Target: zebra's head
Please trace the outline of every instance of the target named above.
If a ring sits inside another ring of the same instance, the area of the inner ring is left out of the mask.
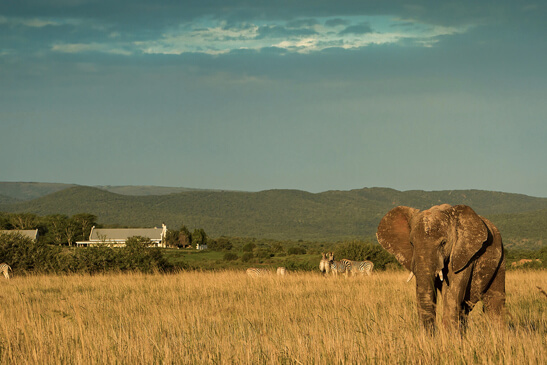
[[[330,262],[327,256],[330,253],[322,253],[322,258],[319,265],[320,271],[325,274],[328,274],[330,271]]]

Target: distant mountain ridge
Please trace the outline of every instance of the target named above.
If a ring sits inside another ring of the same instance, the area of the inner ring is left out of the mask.
[[[124,195],[89,186],[71,186],[31,200],[21,201],[5,201],[0,198],[0,212],[29,212],[41,215],[60,213],[70,215],[84,212],[97,215],[101,224],[138,227],[158,226],[165,222],[169,228],[177,228],[184,224],[191,229],[202,228],[212,237],[231,236],[298,240],[337,241],[349,239],[373,238],[379,221],[390,209],[398,205],[404,205],[422,209],[441,203],[470,205],[477,213],[490,217],[502,232],[507,245],[522,245],[537,247],[547,241],[547,198],[538,198],[517,194],[476,190],[433,191],[429,192],[416,190],[403,192],[387,188],[368,188],[345,191],[328,191],[320,193],[313,193],[297,190],[270,190],[255,192],[189,190],[160,195]],[[5,195],[0,182],[0,194]]]
[[[3,196],[6,200],[10,198],[23,201],[35,199],[55,192],[80,185],[75,184],[53,183],[27,182],[0,182],[0,204]],[[125,195],[139,196],[156,195],[166,195],[174,193],[189,191],[216,191],[214,190],[199,189],[180,187],[146,186],[137,186],[125,185],[121,186],[103,185],[93,187],[115,193]]]

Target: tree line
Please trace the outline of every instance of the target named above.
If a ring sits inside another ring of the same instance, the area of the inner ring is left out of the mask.
[[[69,273],[87,273],[91,274],[112,271],[126,272],[131,271],[138,271],[146,273],[155,272],[169,272],[177,268],[165,259],[161,249],[148,247],[152,244],[149,238],[136,236],[128,239],[124,248],[113,248],[105,246],[92,247],[77,249],[48,244],[40,241],[36,242],[27,237],[17,233],[0,233],[0,257],[2,261],[8,262],[15,273],[19,274],[30,273],[52,273],[56,274]],[[185,269],[184,265],[178,266]]]
[[[95,214],[81,213],[70,216],[60,214],[41,216],[30,213],[0,213],[0,230],[19,230],[38,229],[40,239],[36,243],[13,234],[0,236],[0,261],[9,262],[12,267],[22,271],[55,272],[95,272],[116,270],[167,271],[177,268],[190,268],[183,260],[184,252],[176,250],[171,253],[156,249],[146,249],[150,242],[148,237],[131,237],[126,243],[126,248],[91,247],[81,250],[64,248],[60,246],[72,246],[76,241],[88,239],[92,226],[99,226]],[[322,252],[334,252],[336,259],[369,260],[375,263],[375,270],[394,269],[402,269],[395,258],[376,243],[371,241],[355,241],[334,243],[272,240],[248,238],[226,237],[210,238],[203,228],[196,228],[191,232],[183,223],[179,229],[168,229],[165,239],[167,246],[173,248],[188,248],[206,244],[209,251],[223,252],[222,260],[206,264],[209,268],[256,264],[273,264],[283,260],[285,266],[299,270],[316,270],[317,264],[315,259]],[[513,269],[512,263],[524,259],[532,259],[534,261],[518,267],[531,268],[547,268],[547,245],[539,250],[506,250],[507,267]],[[179,255],[178,259],[168,260]]]
[[[104,227],[96,222],[98,217],[92,214],[86,213],[81,213],[70,216],[62,214],[57,214],[42,216],[31,213],[6,213],[0,212],[0,230],[38,230],[40,242],[47,244],[63,245],[72,246],[75,242],[88,240],[91,232],[92,227]],[[205,230],[201,228],[196,228],[192,233],[183,223],[179,229],[168,229],[165,240],[168,247],[179,248],[186,248],[197,244],[204,245],[211,241],[214,248],[215,240],[210,240]]]
[[[82,213],[76,214],[70,217],[62,214],[56,214],[44,216],[39,216],[32,213],[4,213],[0,212],[0,230],[38,230],[39,237],[39,241],[47,244],[66,245],[71,246],[77,241],[88,240],[92,227],[97,225],[97,216],[87,213]]]

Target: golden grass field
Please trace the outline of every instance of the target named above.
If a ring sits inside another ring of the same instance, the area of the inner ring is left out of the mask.
[[[547,289],[547,271],[509,272],[507,280],[507,324],[501,329],[489,323],[479,310],[472,312],[468,331],[464,335],[446,333],[442,330],[431,336],[420,328],[416,312],[414,282],[406,283],[406,272],[380,272],[371,277],[325,278],[318,273],[294,273],[285,277],[248,278],[243,272],[183,272],[171,275],[111,274],[92,276],[24,276],[1,281],[0,360],[2,364],[317,364],[543,364],[547,363],[547,298],[535,286]]]

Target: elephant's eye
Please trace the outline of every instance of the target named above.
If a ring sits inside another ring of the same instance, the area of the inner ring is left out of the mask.
[[[440,243],[440,247],[444,247],[446,243],[446,240],[442,240]]]

